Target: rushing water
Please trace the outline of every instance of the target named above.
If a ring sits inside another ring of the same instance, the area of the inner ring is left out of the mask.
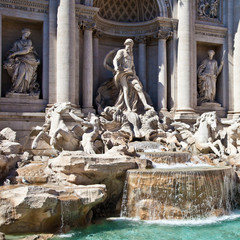
[[[219,215],[228,214],[234,207],[235,187],[235,175],[231,168],[211,167],[202,167],[194,168],[190,167],[181,169],[177,168],[172,169],[132,170],[128,170],[123,194],[122,209],[121,216],[134,218],[135,217],[145,220],[172,219],[190,219],[202,217],[219,216]]]
[[[53,240],[191,240],[195,239],[200,240],[240,240],[240,212],[236,212],[229,216],[214,218],[210,218],[203,220],[182,220],[175,221],[173,220],[169,221],[165,220],[155,221],[138,221],[122,219],[110,219],[105,221],[100,224],[92,225],[85,229],[80,229],[69,233],[56,236]]]

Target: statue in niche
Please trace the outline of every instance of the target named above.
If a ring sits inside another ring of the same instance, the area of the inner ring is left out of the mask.
[[[108,142],[110,132],[111,134],[111,144],[115,146],[119,143],[118,139],[113,136],[121,135],[121,141],[125,141],[128,142],[133,140],[133,138],[150,139],[158,140],[162,136],[162,132],[159,128],[160,124],[158,114],[156,113],[151,105],[151,100],[147,93],[143,89],[141,82],[136,74],[133,55],[133,47],[134,43],[132,39],[128,39],[124,42],[125,48],[123,49],[114,49],[108,53],[104,60],[104,67],[113,72],[114,78],[106,82],[98,89],[98,94],[96,100],[99,114],[101,114],[100,121],[105,132],[104,134],[104,141]],[[150,123],[148,121],[150,115],[151,117]],[[157,119],[157,124],[155,123]]]
[[[16,41],[13,46],[9,51],[6,62],[4,60],[4,67],[8,72],[8,73],[12,78],[12,86],[10,91],[13,93],[29,93],[31,94],[39,92],[39,84],[36,82],[37,78],[37,68],[41,61],[36,57],[37,55],[32,44],[32,42],[29,38],[31,33],[30,29],[26,28],[22,30],[22,38]]]
[[[113,64],[115,73],[114,77],[114,81],[120,92],[117,100],[114,106],[119,109],[123,110],[136,112],[136,106],[138,101],[140,100],[144,106],[144,110],[148,110],[153,109],[147,102],[145,95],[144,96],[142,85],[137,76],[135,70],[133,55],[133,47],[134,43],[132,39],[128,39],[124,42],[125,48],[118,50],[113,60]]]
[[[209,50],[208,53],[209,56],[206,60],[205,58],[199,67],[197,72],[198,74],[198,85],[199,101],[200,103],[207,102],[214,102],[216,94],[216,83],[218,75],[221,73],[223,67],[224,61],[223,62],[224,57],[224,53],[221,63],[219,67],[217,61],[213,58],[215,54],[215,50]]]

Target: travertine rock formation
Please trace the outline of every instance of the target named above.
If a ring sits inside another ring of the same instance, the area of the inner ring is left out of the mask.
[[[57,185],[29,186],[25,186],[21,185],[21,186],[4,187],[0,189],[0,197],[1,201],[0,210],[0,231],[7,233],[50,232],[56,231],[58,229],[67,225],[72,227],[87,224],[91,219],[90,210],[97,204],[103,202],[106,197],[106,189],[105,185],[79,186],[65,188]]]

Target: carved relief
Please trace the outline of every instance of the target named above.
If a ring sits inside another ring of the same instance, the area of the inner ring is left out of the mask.
[[[216,19],[220,20],[220,0],[197,0],[197,11],[199,19]]]

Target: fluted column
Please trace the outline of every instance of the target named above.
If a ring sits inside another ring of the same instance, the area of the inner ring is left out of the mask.
[[[3,63],[2,62],[2,15],[0,15],[0,63]],[[2,95],[2,64],[1,64],[0,69],[0,98]]]
[[[146,38],[144,37],[139,37],[141,38],[136,38],[136,41],[138,41],[138,74],[140,80],[143,86],[144,90],[147,90],[146,70]]]
[[[178,59],[177,89],[177,112],[180,114],[187,115],[190,113],[194,113],[194,110],[192,108],[192,101],[191,99],[193,95],[192,83],[193,77],[193,57],[192,53],[193,47],[193,39],[194,29],[192,17],[193,9],[193,1],[186,0],[178,1],[178,17],[179,21],[178,26],[178,35],[179,39],[178,46]]]
[[[57,38],[57,0],[50,0],[49,3],[49,78],[49,87],[48,85],[49,91],[48,95],[49,94],[48,98],[49,100],[49,104],[52,104],[56,102],[56,82],[57,76],[56,78],[57,71],[56,66]]]
[[[234,20],[235,30],[234,28],[235,33],[234,42],[234,48],[233,59],[234,63],[233,76],[233,102],[234,110],[233,112],[235,116],[236,117],[240,116],[240,23],[239,25],[240,17],[240,3],[239,1],[235,1],[234,4]]]
[[[83,112],[86,113],[90,112],[94,112],[93,105],[93,30],[94,24],[90,22],[85,22],[83,23],[84,35],[83,56]]]
[[[93,67],[93,73],[94,71],[93,78],[93,95],[95,98],[97,90],[98,86],[99,76],[99,44],[99,38],[101,37],[101,33],[98,31],[94,31],[93,38],[93,60],[94,58]]]
[[[157,37],[158,39],[158,111],[167,111],[167,57],[166,42],[168,38],[171,34],[170,32],[165,32],[160,30],[158,33]]]
[[[75,0],[60,0],[58,9],[58,13],[57,42],[57,102],[64,102],[71,101],[72,97],[72,93],[70,93],[70,86],[75,83]]]
[[[226,54],[228,59],[228,61],[224,63],[227,64],[228,62],[228,70],[227,75],[228,73],[229,89],[229,113],[232,113],[234,109],[234,104],[233,83],[233,68],[234,64],[233,59],[233,46],[234,28],[234,0],[229,0],[227,1],[228,7],[228,49],[228,54]]]

